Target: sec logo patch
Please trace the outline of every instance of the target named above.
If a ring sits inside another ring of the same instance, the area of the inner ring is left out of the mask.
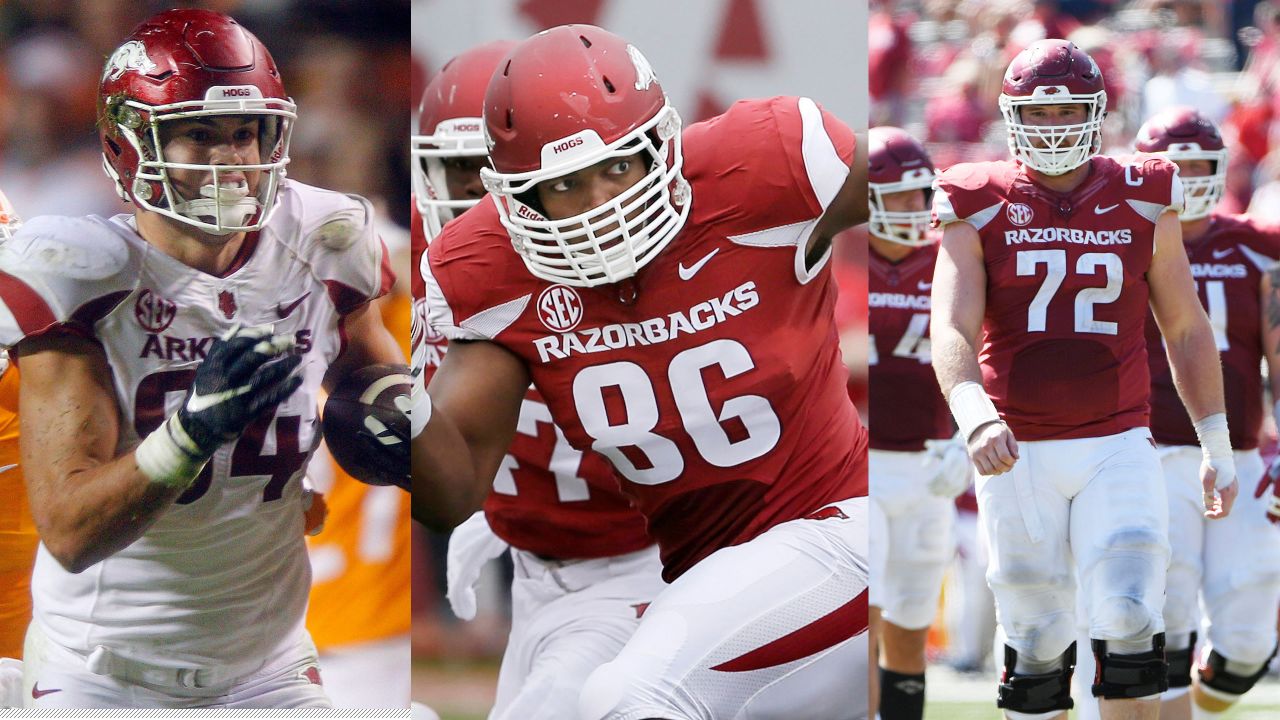
[[[583,316],[583,303],[575,288],[557,284],[547,288],[539,295],[536,306],[539,318],[546,328],[554,332],[567,332],[573,330],[580,322]]]
[[[1030,206],[1023,203],[1013,203],[1008,206],[1007,211],[1007,215],[1010,222],[1015,226],[1022,227],[1030,223],[1033,217],[1033,212]]]

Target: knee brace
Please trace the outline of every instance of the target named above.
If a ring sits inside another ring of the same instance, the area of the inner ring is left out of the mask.
[[[1213,649],[1209,653],[1204,663],[1197,668],[1201,685],[1229,695],[1240,696],[1249,691],[1266,672],[1271,661],[1275,656],[1277,649],[1273,649],[1271,655],[1252,673],[1242,669]]]
[[[1164,692],[1169,686],[1169,672],[1164,650],[1165,638],[1164,633],[1157,633],[1152,638],[1152,650],[1136,654],[1113,654],[1106,651],[1107,641],[1095,639],[1090,640],[1097,668],[1094,682],[1091,689],[1094,696],[1109,699],[1146,697]]]
[[[1002,679],[998,687],[997,707],[1021,713],[1036,714],[1070,709],[1074,706],[1070,695],[1071,677],[1076,663],[1076,645],[1073,641],[1062,656],[1062,667],[1057,670],[1036,674],[1020,674],[1016,673],[1017,651],[1006,644]]]
[[[1190,635],[1189,645],[1182,649],[1166,649],[1165,656],[1168,666],[1168,687],[1172,689],[1190,687],[1191,680],[1192,655],[1196,645],[1197,633],[1193,631]]]

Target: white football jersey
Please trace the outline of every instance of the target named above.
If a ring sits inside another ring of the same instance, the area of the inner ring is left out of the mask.
[[[320,436],[316,398],[327,368],[342,349],[341,316],[389,289],[391,276],[385,251],[373,228],[373,212],[366,200],[287,181],[279,192],[280,205],[245,263],[223,278],[193,269],[149,245],[137,233],[132,215],[33,218],[12,241],[0,246],[0,346],[10,347],[26,336],[58,328],[89,336],[101,343],[112,369],[121,430],[118,454],[124,454],[178,408],[211,342],[236,324],[269,325],[296,338],[303,386],[277,408],[249,426],[239,440],[221,447],[192,486],[132,545],[79,574],[68,573],[41,545],[32,582],[36,620],[52,641],[85,654],[100,645],[129,658],[177,667],[202,666],[265,656],[301,632],[311,576],[303,536],[302,475]]]

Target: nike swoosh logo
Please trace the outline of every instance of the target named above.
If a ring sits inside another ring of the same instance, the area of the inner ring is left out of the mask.
[[[1212,253],[1214,259],[1221,259],[1229,255],[1234,252],[1234,248],[1228,248],[1224,250],[1214,250]]]
[[[0,466],[0,473],[2,473],[18,467],[18,464],[14,463],[16,464],[11,464],[3,466]]]
[[[681,279],[686,281],[690,279],[708,262],[719,252],[719,248],[717,248],[694,264],[687,268],[681,262],[678,267],[679,275]]]
[[[230,399],[246,393],[252,388],[247,384],[239,387],[208,395],[203,395],[193,394],[187,403],[187,407],[188,411],[193,413],[200,412],[215,406]]]
[[[286,305],[280,304],[277,305],[277,313],[280,319],[285,319],[312,293],[309,291],[293,302]]]
[[[1100,206],[1095,206],[1094,211],[1096,215],[1104,214],[1118,207],[1118,203],[1104,208]]]
[[[31,694],[33,699],[38,699],[46,695],[62,691],[62,689],[39,690],[38,682],[33,686]]]
[[[923,281],[918,281],[918,289],[922,291],[926,291],[931,289],[932,282],[927,283]]]

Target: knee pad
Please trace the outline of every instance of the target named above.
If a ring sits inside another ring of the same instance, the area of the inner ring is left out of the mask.
[[[1169,688],[1169,672],[1164,649],[1165,638],[1164,633],[1157,633],[1152,638],[1152,650],[1136,654],[1113,654],[1107,652],[1107,641],[1094,639],[1091,642],[1097,668],[1092,689],[1093,696],[1109,699],[1146,697],[1162,693]]]
[[[1192,631],[1188,647],[1181,649],[1166,649],[1165,656],[1168,667],[1168,687],[1172,689],[1189,687],[1191,683],[1192,656],[1197,640],[1197,633]]]
[[[1140,598],[1121,595],[1115,595],[1106,598],[1099,603],[1095,610],[1095,616],[1090,618],[1090,626],[1093,634],[1123,638],[1141,638],[1156,627],[1155,623],[1160,615],[1145,605]]]
[[[1204,662],[1197,668],[1201,685],[1232,696],[1240,696],[1249,691],[1266,672],[1271,660],[1277,654],[1274,648],[1271,654],[1254,672],[1251,665],[1244,668],[1224,657],[1213,648],[1208,654]]]
[[[1075,667],[1076,655],[1076,644],[1072,642],[1062,656],[1062,665],[1060,669],[1038,674],[1020,674],[1016,672],[1017,654],[1015,649],[1006,644],[1002,679],[998,687],[997,707],[1016,712],[1030,714],[1038,714],[1070,709],[1074,706],[1070,695],[1071,677]]]

